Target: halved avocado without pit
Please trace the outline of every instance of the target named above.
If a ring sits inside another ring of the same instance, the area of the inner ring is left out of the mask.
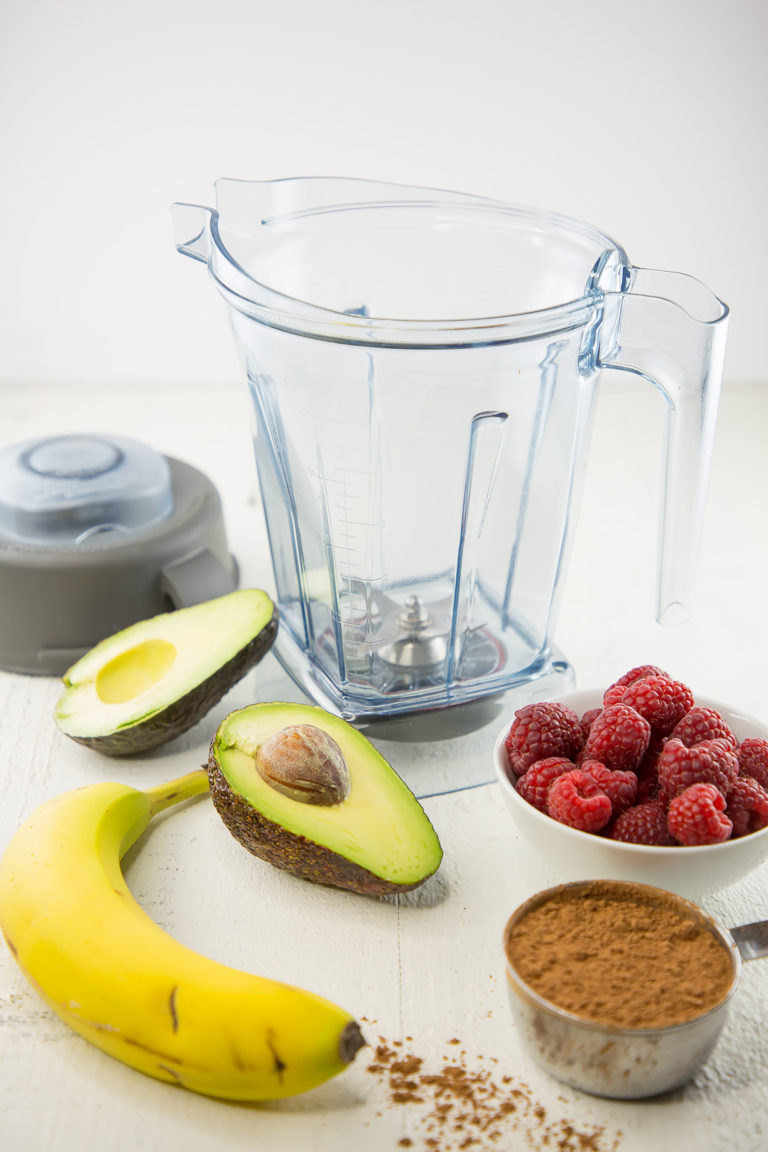
[[[112,756],[134,755],[163,745],[194,725],[268,652],[274,642],[278,620],[277,610],[268,595],[259,589],[242,589],[203,603],[169,612],[137,623],[98,643],[66,672],[54,716],[60,730],[75,741]]]
[[[290,703],[259,703],[235,711],[224,719],[211,743],[208,766],[209,784],[214,806],[231,834],[254,855],[301,878],[371,896],[410,891],[420,885],[440,867],[442,851],[437,834],[415,796],[392,767],[358,729],[316,706]]]

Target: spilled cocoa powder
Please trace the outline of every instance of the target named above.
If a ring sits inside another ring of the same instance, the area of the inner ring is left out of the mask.
[[[700,909],[671,894],[639,884],[601,880],[559,888],[535,898],[517,912],[508,925],[505,947],[512,968],[535,993],[565,1011],[597,1023],[633,1029],[666,1027],[692,1020],[721,1003],[733,985],[734,969],[730,954]]]
[[[602,1126],[580,1126],[571,1120],[551,1117],[526,1084],[495,1068],[497,1060],[477,1057],[471,1067],[457,1037],[447,1041],[454,1053],[433,1069],[408,1047],[412,1039],[391,1042],[380,1036],[367,1072],[378,1077],[385,1086],[388,1105],[407,1108],[410,1134],[399,1138],[397,1148],[426,1152],[480,1152],[493,1149],[502,1152],[512,1146],[506,1141],[513,1133],[517,1140],[514,1147],[545,1148],[550,1152],[618,1152],[620,1133],[609,1134]]]

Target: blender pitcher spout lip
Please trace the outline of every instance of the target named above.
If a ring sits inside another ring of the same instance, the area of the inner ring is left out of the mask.
[[[174,230],[174,240],[177,251],[207,264],[211,256],[211,234],[210,229],[213,212],[210,208],[183,202],[176,202],[171,205],[171,213]]]

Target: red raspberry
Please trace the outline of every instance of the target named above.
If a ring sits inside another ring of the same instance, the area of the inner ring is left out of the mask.
[[[574,768],[573,762],[565,758],[559,757],[551,757],[535,762],[517,781],[517,791],[524,799],[542,812],[546,812],[547,806],[547,795],[552,781],[558,776]]]
[[[599,760],[608,767],[617,771],[634,771],[640,763],[648,747],[651,729],[647,721],[629,706],[619,703],[603,709],[600,715],[593,722],[584,750],[585,758]]]
[[[669,800],[694,783],[710,783],[719,789],[723,796],[727,796],[738,775],[739,767],[736,750],[725,740],[719,739],[705,741],[688,748],[678,739],[670,738],[665,744],[658,762],[658,776],[661,795]]]
[[[691,785],[673,799],[669,805],[667,820],[670,833],[681,845],[688,846],[715,844],[727,840],[731,835],[732,823],[725,813],[726,803],[725,798],[715,785],[710,783],[696,783]]]
[[[604,707],[620,702],[626,687],[638,680],[651,676],[660,675],[667,675],[660,668],[650,665],[642,665],[631,669],[606,689],[603,699]]]
[[[738,745],[738,740],[726,722],[718,712],[710,708],[694,705],[676,725],[671,732],[670,736],[679,739],[688,747],[711,739],[724,738],[734,747]]]
[[[505,740],[505,744],[510,766],[517,775],[522,775],[535,761],[551,757],[563,757],[574,760],[581,749],[584,741],[579,718],[575,711],[562,704],[550,702],[537,702],[523,707],[515,712],[515,717]]]
[[[749,737],[742,740],[738,750],[739,766],[742,773],[757,780],[762,787],[768,789],[768,741],[762,739]]]
[[[647,750],[636,771],[638,779],[638,787],[636,803],[641,803],[651,799],[655,800],[659,798],[658,762],[664,745],[664,739],[652,736]]]
[[[602,707],[596,707],[585,712],[582,716],[580,720],[582,732],[586,741],[593,722],[602,711]]]
[[[596,832],[605,826],[611,818],[611,803],[608,797],[599,787],[591,776],[577,768],[558,776],[550,785],[547,803],[548,812],[555,820],[586,832]]]
[[[610,838],[624,842],[656,846],[668,846],[673,843],[667,825],[667,813],[663,805],[655,801],[647,801],[629,808],[619,816],[610,829]]]
[[[665,738],[655,737],[652,735],[648,748],[637,770],[638,777],[642,777],[657,774],[658,762],[665,743]]]
[[[637,804],[644,803],[648,801],[657,801],[664,806],[660,794],[660,788],[658,774],[655,770],[642,773],[638,770],[638,781],[636,801]]]
[[[753,778],[748,776],[740,776],[733,785],[727,799],[726,816],[732,821],[733,827],[732,837],[736,837],[760,830],[768,825],[768,791]]]
[[[617,771],[609,769],[602,762],[594,760],[584,760],[579,765],[580,769],[592,777],[611,802],[612,816],[615,817],[635,803],[638,785],[638,780],[636,774],[630,771]]]
[[[693,694],[687,686],[664,675],[647,677],[637,680],[626,688],[621,698],[621,702],[635,709],[649,722],[653,736],[667,736],[694,704]]]

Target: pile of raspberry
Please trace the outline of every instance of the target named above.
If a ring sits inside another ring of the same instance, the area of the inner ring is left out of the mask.
[[[531,704],[518,710],[505,739],[510,775],[521,797],[554,819],[575,828],[625,842],[658,846],[687,846],[715,844],[768,827],[768,740],[756,738],[738,739],[721,715],[712,708],[697,705],[690,689],[654,665],[642,665],[627,672],[605,690],[602,705],[579,716],[572,708],[551,701]]]

